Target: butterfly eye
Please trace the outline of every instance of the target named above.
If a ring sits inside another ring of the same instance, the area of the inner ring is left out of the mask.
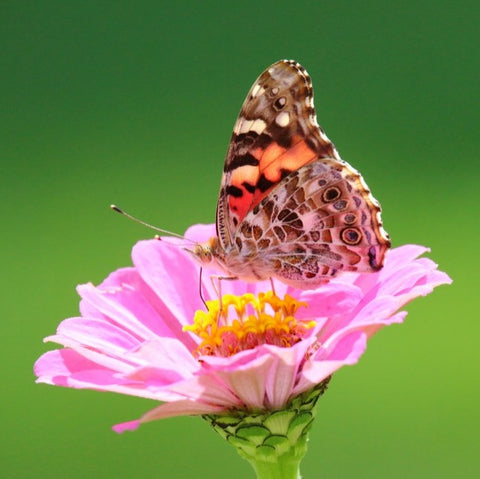
[[[341,233],[341,238],[346,244],[351,245],[356,245],[360,243],[362,238],[362,236],[360,232],[359,232],[357,228],[345,228]]]

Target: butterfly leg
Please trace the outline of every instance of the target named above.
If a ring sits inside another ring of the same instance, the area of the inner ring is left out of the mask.
[[[219,303],[220,311],[223,309],[222,298],[221,284],[222,280],[236,280],[239,278],[231,276],[226,276],[212,275],[210,278],[214,289],[219,299]],[[216,285],[215,280],[218,280],[218,289],[217,287],[217,283]]]
[[[199,295],[205,307],[208,309],[205,298],[204,298],[203,294],[202,285],[202,281],[203,269],[204,268],[200,267],[199,278]]]
[[[271,289],[274,296],[277,296],[274,285],[273,278],[271,277],[269,278],[271,285]]]
[[[224,276],[212,275],[210,278],[213,287],[219,299],[220,309],[222,308],[221,280],[235,280],[239,278],[235,277],[228,277]],[[202,283],[203,269],[201,266],[199,274],[199,295],[204,305],[208,310],[207,304],[205,298],[203,294]],[[218,289],[215,281],[215,280],[218,280]]]

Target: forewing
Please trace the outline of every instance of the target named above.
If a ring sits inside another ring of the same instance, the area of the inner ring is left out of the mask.
[[[260,75],[249,92],[235,124],[226,159],[217,208],[217,233],[223,249],[231,245],[238,226],[250,211],[276,187],[282,179],[303,166],[321,158],[339,158],[334,146],[317,124],[313,101],[312,83],[308,74],[301,65],[293,61],[283,60],[273,65]]]

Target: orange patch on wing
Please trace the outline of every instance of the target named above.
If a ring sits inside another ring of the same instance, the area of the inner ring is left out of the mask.
[[[230,196],[228,200],[229,206],[230,212],[231,210],[233,216],[237,217],[239,223],[241,222],[248,212],[252,203],[253,194],[248,193],[240,198]]]
[[[301,137],[297,135],[292,139],[292,145],[288,150],[275,143],[270,144],[265,150],[259,149],[254,150],[254,155],[260,160],[259,172],[265,176],[265,179],[274,184],[270,188],[263,192],[256,190],[252,201],[251,208],[257,205],[261,200],[267,196],[270,192],[281,180],[285,176],[285,172],[295,171],[318,158],[317,154],[311,149]]]
[[[276,162],[287,150],[274,142],[270,144],[266,149],[258,148],[253,151],[253,156],[258,159],[260,163],[259,167],[262,172],[272,164]]]
[[[232,172],[230,184],[239,188],[244,189],[243,185],[244,181],[254,186],[257,182],[259,177],[259,168],[256,166],[245,165],[237,168]]]
[[[301,137],[295,136],[292,142],[292,146],[288,149],[283,148],[275,143],[270,144],[265,150],[257,149],[253,154],[260,160],[260,172],[263,173],[268,180],[274,182],[279,182],[282,177],[282,171],[294,171],[311,162],[317,159],[317,155],[306,143]]]
[[[241,222],[252,206],[254,194],[250,192],[245,188],[244,183],[247,183],[255,187],[259,177],[259,171],[258,167],[247,165],[245,165],[234,170],[231,177],[231,185],[239,188],[242,192],[242,196],[238,197],[232,196],[229,197],[229,208],[238,219],[239,222]]]
[[[299,136],[294,136],[291,147],[287,149],[280,146],[274,142],[268,145],[266,149],[257,148],[252,153],[259,161],[259,166],[244,165],[238,168],[233,171],[230,184],[238,188],[242,191],[242,196],[238,197],[230,195],[229,200],[229,207],[231,212],[237,217],[240,223],[250,210],[269,194],[270,191],[280,182],[285,171],[289,172],[297,170],[303,166],[317,159],[317,154],[309,148],[304,139]],[[245,188],[244,182],[256,187],[262,173],[266,180],[273,183],[271,187],[262,193],[258,188],[253,194]]]

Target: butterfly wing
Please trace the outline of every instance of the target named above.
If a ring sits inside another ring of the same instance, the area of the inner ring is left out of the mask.
[[[385,254],[390,245],[389,236],[382,228],[380,204],[373,198],[360,173],[340,158],[334,146],[317,123],[313,102],[313,92],[310,77],[297,62],[284,60],[274,64],[259,77],[248,94],[236,123],[227,155],[217,209],[217,230],[221,263],[228,274],[245,279],[261,279],[276,277],[296,287],[307,289],[326,281],[340,271],[376,271],[382,267]]]
[[[237,228],[250,210],[260,203],[284,177],[307,164],[324,157],[339,158],[334,146],[317,124],[313,101],[312,83],[308,74],[301,65],[293,61],[283,60],[274,64],[259,76],[249,92],[235,124],[226,159],[217,208],[217,234],[223,250],[232,244]]]
[[[369,191],[360,174],[345,162],[326,157],[306,165],[289,175],[278,184],[270,194],[248,213],[240,225],[235,237],[236,247],[243,258],[257,258],[256,270],[258,275],[276,277],[286,283],[299,288],[308,289],[328,280],[339,271],[373,272],[382,267],[385,254],[390,245],[389,237],[383,229],[380,217],[380,207]]]

